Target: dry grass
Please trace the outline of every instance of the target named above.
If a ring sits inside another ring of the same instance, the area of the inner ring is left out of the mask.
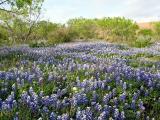
[[[153,29],[153,23],[151,22],[145,22],[141,23],[137,23],[140,29]]]
[[[137,23],[140,29],[150,29],[154,30],[154,23],[157,23],[155,22],[141,22]]]

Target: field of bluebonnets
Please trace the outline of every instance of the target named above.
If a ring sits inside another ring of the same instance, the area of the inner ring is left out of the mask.
[[[106,119],[115,120],[160,120],[160,47],[158,43],[146,48],[133,48],[123,45],[112,44],[101,42],[87,42],[85,43],[78,43],[70,45],[68,44],[64,44],[53,47],[39,48],[30,48],[26,46],[7,48],[1,48],[0,53],[0,120],[38,120],[96,120],[108,120]]]

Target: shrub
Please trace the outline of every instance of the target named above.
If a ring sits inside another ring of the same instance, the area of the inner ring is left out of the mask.
[[[119,17],[115,17],[113,18],[105,18],[96,20],[98,25],[101,30],[100,32],[102,32],[99,34],[103,33],[103,38],[113,42],[127,42],[133,39],[135,39],[136,35],[136,32],[138,28],[137,24],[136,24],[131,20]]]
[[[77,18],[76,19],[72,19],[68,21],[68,26],[71,30],[73,32],[76,34],[76,38],[79,39],[89,39],[96,38],[96,34],[95,31],[97,28],[96,21],[93,19]]]
[[[48,39],[48,43],[52,45],[59,43],[65,42],[69,42],[73,39],[75,35],[71,30],[64,27],[63,28],[59,28],[59,29],[50,33],[49,32]]]
[[[153,36],[153,31],[150,29],[143,29],[139,30],[138,34],[140,35],[147,36]]]
[[[35,48],[36,47],[45,47],[49,45],[45,42],[43,41],[38,42],[40,41],[34,41],[36,42],[31,42],[29,45],[29,47]]]
[[[151,37],[147,36],[138,36],[138,38],[132,43],[131,44],[132,47],[136,47],[141,48],[146,47],[152,44],[152,40]]]
[[[157,39],[160,39],[160,22],[156,22],[154,25],[155,32]]]

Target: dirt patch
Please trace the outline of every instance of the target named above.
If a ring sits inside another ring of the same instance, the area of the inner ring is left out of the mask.
[[[152,29],[153,31],[154,27],[154,22],[140,22],[142,23],[137,23],[141,30],[142,29]]]

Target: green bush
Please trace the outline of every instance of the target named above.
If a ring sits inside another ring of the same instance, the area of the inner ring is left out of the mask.
[[[64,27],[63,28],[59,28],[59,29],[48,34],[48,42],[51,46],[52,45],[59,43],[65,42],[69,42],[73,40],[75,35],[71,30]]]
[[[156,39],[160,39],[160,22],[156,22],[154,25],[155,32],[156,38]]]
[[[101,30],[102,31],[98,31],[101,32],[103,34],[102,37],[103,38],[113,42],[127,42],[133,39],[135,39],[136,35],[136,32],[138,28],[137,24],[135,23],[131,20],[119,17],[109,18],[110,17],[96,20],[98,25]]]
[[[137,24],[135,23],[131,20],[119,17],[113,17],[115,18],[106,17],[108,18],[96,19],[88,19],[82,18],[72,19],[68,21],[68,25],[76,34],[77,32],[76,38],[79,39],[96,39],[98,38],[108,40],[113,42],[117,42],[128,41],[136,37],[136,31],[138,28]]]
[[[153,31],[150,29],[143,29],[139,30],[138,34],[140,35],[147,36],[153,36]]]
[[[44,47],[48,46],[48,44],[44,42],[40,41],[42,42],[35,41],[37,42],[31,42],[29,45],[29,47],[35,48],[36,47]]]
[[[97,25],[95,20],[93,19],[80,18],[76,18],[74,19],[70,19],[67,23],[68,27],[72,32],[76,34],[76,38],[79,39],[89,39],[96,38],[96,32],[95,32],[97,28]]]
[[[146,47],[152,44],[152,41],[151,37],[146,36],[148,37],[142,36],[138,36],[138,38],[132,43],[131,44],[132,48],[133,47],[141,48]]]
[[[73,40],[75,41],[78,40],[82,39],[82,41],[102,39],[107,41],[112,42],[119,44],[123,43],[131,45],[135,47],[145,47],[151,44],[151,41],[160,39],[160,22],[155,23],[155,30],[153,31],[149,29],[139,29],[137,24],[133,21],[129,19],[118,17],[109,18],[111,17],[105,17],[107,18],[98,19],[94,19],[78,18],[69,20],[66,25],[53,23],[48,21],[39,21],[36,25],[32,31],[34,32],[30,35],[30,36],[26,42],[24,38],[24,37],[26,33],[20,30],[20,28],[19,24],[15,24],[17,30],[16,33],[19,33],[20,37],[15,37],[15,39],[11,40],[9,38],[8,34],[9,34],[7,30],[5,30],[1,25],[0,28],[0,44],[5,44],[3,43],[12,44],[28,44],[32,47],[41,47],[50,45],[54,45],[58,43],[69,42]],[[45,39],[48,43],[44,43],[40,41]],[[25,29],[25,27],[22,28]]]

